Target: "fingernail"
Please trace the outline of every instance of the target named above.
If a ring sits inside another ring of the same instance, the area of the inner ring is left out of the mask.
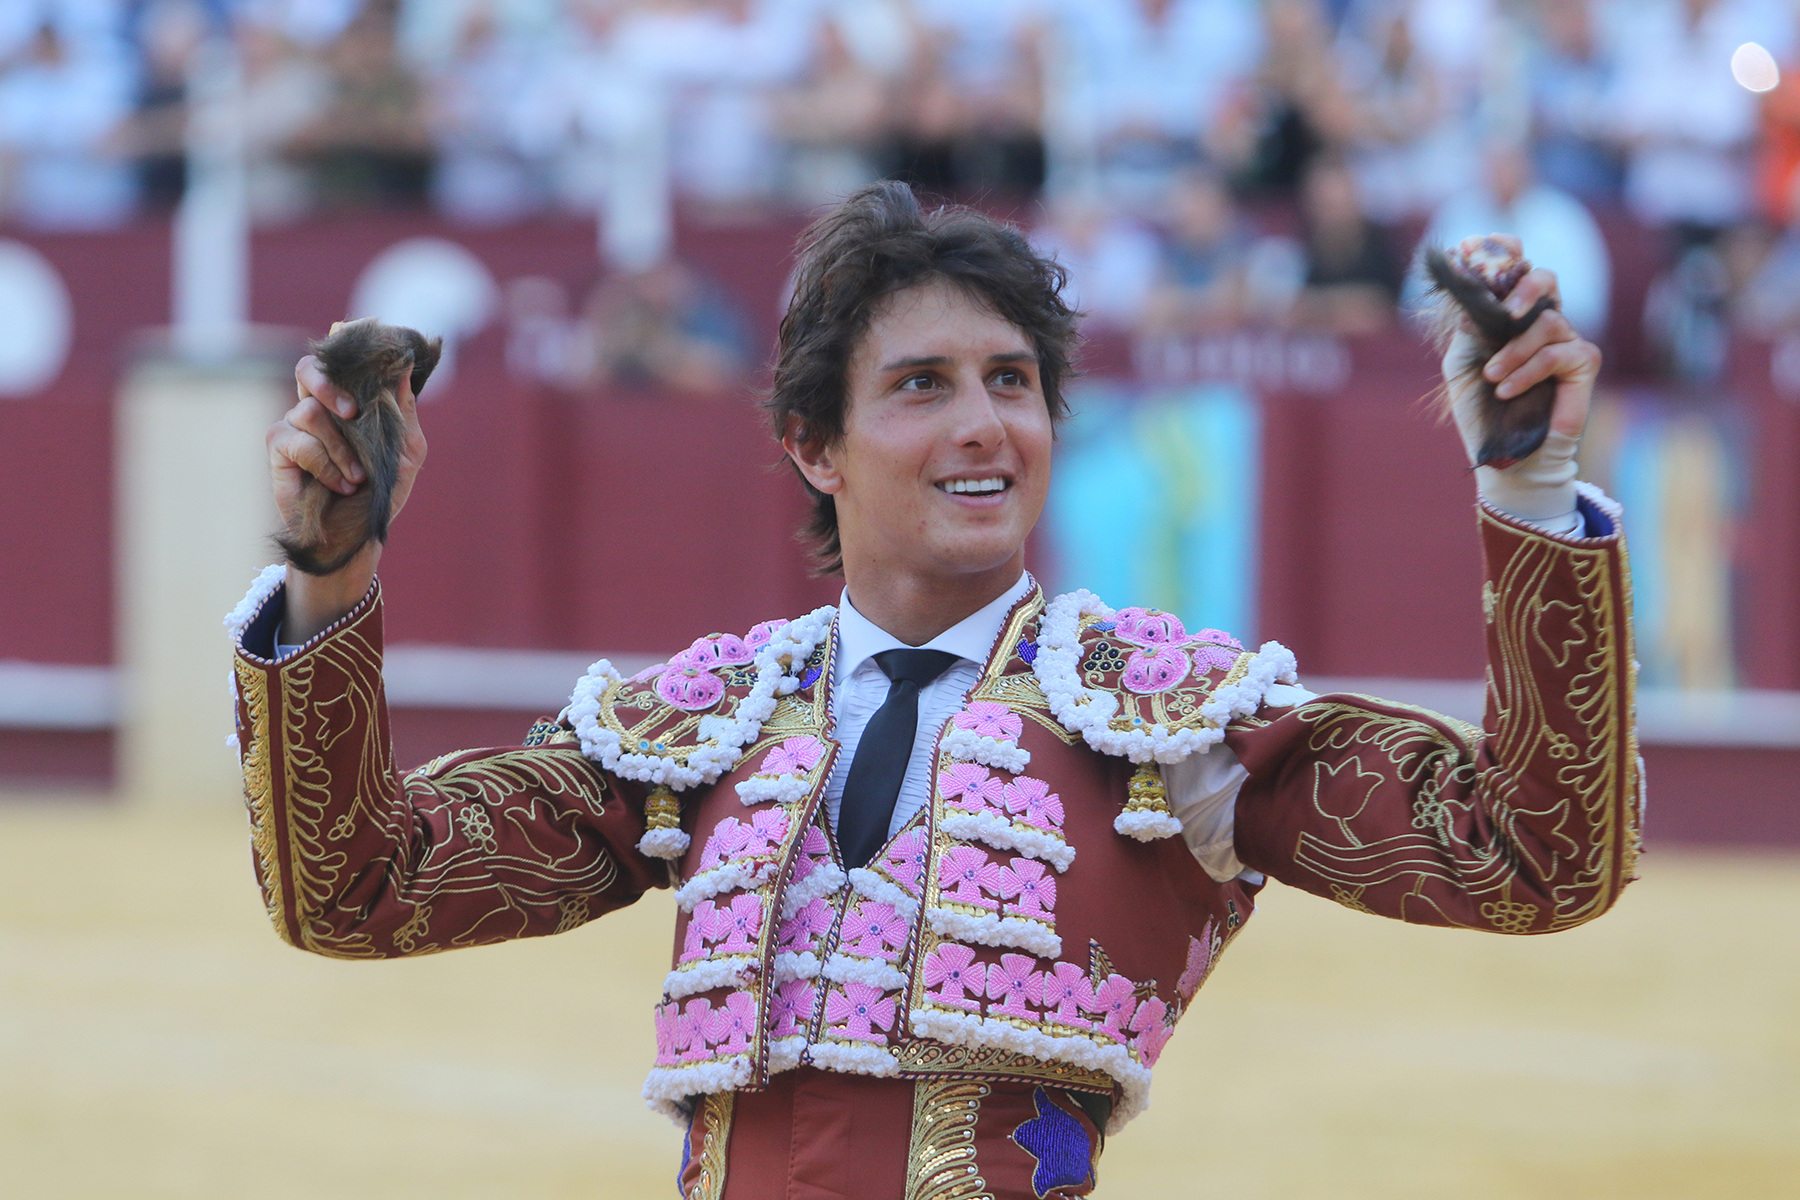
[[[352,417],[355,412],[354,404],[349,399],[345,398],[338,401],[336,406],[340,416],[347,418]]]
[[[346,477],[354,483],[360,483],[365,477],[365,473],[360,464],[352,464],[346,472]]]
[[[1497,360],[1490,360],[1483,372],[1484,376],[1490,380],[1496,380],[1502,377],[1502,372]]]
[[[1507,399],[1511,397],[1513,389],[1510,382],[1500,384],[1496,389],[1495,393],[1498,398],[1503,399]]]

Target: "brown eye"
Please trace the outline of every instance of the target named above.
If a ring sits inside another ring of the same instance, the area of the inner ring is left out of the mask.
[[[1008,369],[1000,372],[996,375],[994,381],[998,386],[1009,387],[1024,387],[1026,382],[1021,371]]]
[[[931,389],[934,385],[934,379],[929,375],[921,374],[904,379],[899,386],[901,390],[911,390],[918,391]]]

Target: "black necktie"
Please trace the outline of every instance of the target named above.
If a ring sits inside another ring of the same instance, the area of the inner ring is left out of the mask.
[[[885,702],[871,717],[862,734],[846,778],[838,822],[838,841],[847,867],[865,866],[886,841],[897,798],[911,757],[917,728],[919,691],[960,659],[949,652],[920,649],[895,649],[873,656],[891,682]]]

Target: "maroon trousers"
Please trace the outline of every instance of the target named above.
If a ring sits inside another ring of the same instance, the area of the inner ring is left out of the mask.
[[[767,1090],[704,1098],[697,1104],[689,1135],[680,1193],[687,1200],[1041,1200],[1087,1196],[1093,1190],[1102,1137],[1090,1117],[1068,1092],[1051,1085],[963,1079],[904,1080],[802,1069],[776,1074]]]

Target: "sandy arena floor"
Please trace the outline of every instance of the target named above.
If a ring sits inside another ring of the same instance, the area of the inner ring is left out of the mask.
[[[0,803],[0,1194],[12,1200],[243,1200],[672,1197],[678,1132],[644,1109],[637,1092],[651,1055],[648,1010],[667,962],[671,902],[665,893],[564,937],[399,963],[347,964],[312,958],[282,946],[264,922],[238,813],[156,820],[105,806]],[[1309,1200],[1659,1200],[1800,1198],[1800,859],[1664,853],[1646,859],[1646,876],[1602,922],[1550,939],[1507,939],[1406,927],[1357,915],[1277,886],[1189,1017],[1158,1070],[1153,1109],[1107,1147],[1099,1196]]]

